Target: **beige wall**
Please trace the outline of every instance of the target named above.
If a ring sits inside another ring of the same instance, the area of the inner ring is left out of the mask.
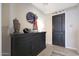
[[[12,17],[11,15],[10,23],[11,25],[9,27],[10,27],[10,33],[11,31],[14,32],[12,31],[13,25],[12,23],[14,18],[17,18],[18,19],[21,25],[20,32],[22,33],[24,28],[30,28],[30,29],[33,29],[33,24],[31,24],[29,22],[27,22],[27,20],[26,20],[26,14],[27,14],[27,12],[31,11],[32,12],[35,13],[38,16],[38,31],[44,31],[44,19],[45,17],[44,16],[45,15],[31,4],[23,4],[23,3],[20,3],[20,4],[13,4],[14,5],[10,4],[11,7],[11,10],[13,10],[13,11],[11,11],[11,13],[10,14],[15,16]],[[40,26],[40,24],[42,25]],[[12,8],[12,7],[14,7]],[[12,5],[12,6],[11,6]],[[12,13],[13,12],[13,13]],[[14,18],[13,17],[14,17]]]
[[[46,14],[45,21],[46,19],[45,23],[46,35],[46,42],[47,44],[51,44],[52,46],[52,14]]]
[[[77,49],[76,45],[78,42],[77,41],[78,37],[77,39],[78,36],[77,31],[78,33],[78,29],[79,23],[78,25],[79,21],[79,16],[78,18],[79,12],[79,7],[74,7],[70,9],[65,11],[66,15],[65,14],[66,23],[65,21],[66,25],[65,28],[66,32],[65,36],[66,42],[66,48],[68,48]],[[78,43],[78,45],[79,45],[79,44]]]
[[[2,54],[5,55],[9,55],[10,53],[10,42],[9,29],[9,4],[2,4]]]

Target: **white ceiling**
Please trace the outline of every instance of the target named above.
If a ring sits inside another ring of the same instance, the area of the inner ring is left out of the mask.
[[[77,3],[33,3],[34,6],[40,10],[45,13],[52,13],[63,10],[64,9],[69,8],[73,6],[77,5]]]

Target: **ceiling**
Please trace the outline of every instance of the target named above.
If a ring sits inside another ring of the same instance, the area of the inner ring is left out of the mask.
[[[31,5],[33,5],[40,10],[45,13],[52,13],[63,10],[67,8],[73,7],[74,6],[78,4],[76,3],[34,3]]]

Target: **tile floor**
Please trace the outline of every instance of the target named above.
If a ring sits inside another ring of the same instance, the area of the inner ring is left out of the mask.
[[[37,55],[40,56],[79,56],[79,54],[74,50],[69,49],[67,48],[61,47],[54,45],[50,46],[52,45],[47,45],[45,49],[39,54]]]
[[[59,53],[53,52],[52,53],[50,56],[66,56],[64,55]]]

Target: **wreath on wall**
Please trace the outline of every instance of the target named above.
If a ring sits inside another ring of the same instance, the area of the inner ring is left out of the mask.
[[[37,18],[37,17],[33,12],[29,12],[26,14],[26,18],[28,22],[33,23],[34,23]]]

